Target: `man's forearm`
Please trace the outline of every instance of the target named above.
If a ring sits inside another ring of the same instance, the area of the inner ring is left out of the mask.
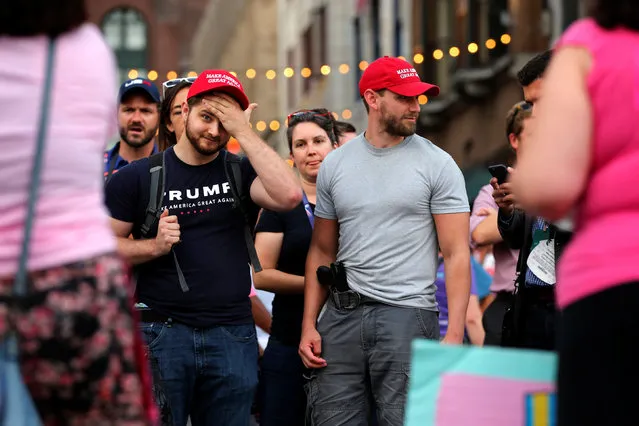
[[[237,139],[260,179],[264,188],[270,197],[278,203],[282,205],[286,205],[290,204],[297,205],[301,198],[301,188],[298,180],[293,171],[279,155],[270,147],[256,134],[251,130],[237,136]]]
[[[306,266],[306,270],[304,290],[304,311],[302,327],[315,327],[321,309],[327,298],[328,292],[326,287],[319,283],[316,273],[318,267],[324,265],[328,265],[336,259],[329,256],[324,255],[317,249],[310,248],[308,255]]]
[[[470,271],[470,255],[469,250],[464,249],[456,252],[448,256],[444,256],[444,263],[446,284],[446,288],[448,303],[448,332],[457,335],[463,336],[464,332],[466,315],[470,294],[470,282],[471,278]]]
[[[141,240],[136,240],[129,238],[118,237],[117,239],[118,253],[129,263],[133,265],[144,263],[159,257],[157,251],[155,242],[153,239]]]

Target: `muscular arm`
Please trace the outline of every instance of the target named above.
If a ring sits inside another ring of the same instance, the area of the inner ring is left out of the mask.
[[[111,218],[111,226],[117,240],[117,248],[119,255],[123,257],[130,264],[135,265],[147,262],[161,256],[155,243],[155,239],[139,240],[135,240],[129,237],[134,224]]]
[[[444,262],[449,313],[449,323],[447,332],[444,340],[450,343],[461,343],[463,340],[467,309],[469,301],[471,276],[470,267],[470,250],[468,245],[469,237],[468,225],[469,213],[452,213],[450,214],[433,214],[435,225]]]
[[[315,217],[315,224],[311,243],[307,257],[304,287],[304,312],[302,328],[310,328],[315,329],[318,316],[322,306],[326,300],[328,292],[319,282],[316,275],[316,271],[319,266],[328,265],[336,260],[338,245],[338,236],[339,228],[337,220],[326,219]]]
[[[256,288],[276,293],[295,293],[299,294],[304,292],[304,277],[283,272],[277,269],[277,262],[279,258],[284,234],[272,232],[257,232],[255,240],[255,247],[262,267],[262,271],[254,275],[254,283]]]
[[[267,209],[277,211],[288,211],[297,206],[302,201],[302,193],[299,180],[295,175],[291,167],[287,165],[283,159],[256,134],[250,128],[237,135],[237,139],[258,176],[253,182],[250,189],[250,194],[253,201],[260,206]]]
[[[575,205],[586,188],[592,165],[592,156],[595,151],[592,144],[593,136],[597,123],[594,117],[599,115],[599,111],[594,107],[588,90],[589,74],[593,66],[594,60],[588,49],[582,46],[559,46],[556,50],[545,74],[539,104],[534,107],[535,125],[530,138],[518,153],[518,171],[513,178],[513,184],[519,201],[525,210],[533,215],[539,215],[549,220],[553,221],[563,218]],[[576,126],[565,125],[566,123],[580,123]],[[617,190],[611,186],[610,191]]]

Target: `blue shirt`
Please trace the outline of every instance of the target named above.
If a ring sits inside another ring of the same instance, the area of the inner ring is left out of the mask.
[[[109,172],[111,169],[111,174],[115,173],[121,168],[129,164],[129,162],[125,160],[119,155],[120,141],[118,141],[113,148],[104,152],[104,178],[106,181],[109,176]],[[151,154],[152,155],[158,152],[158,147],[154,144],[153,150]]]
[[[446,283],[443,259],[440,258],[435,282],[436,288],[436,294],[435,294],[438,306],[439,312],[440,339],[444,337],[447,331],[448,323],[448,305],[446,289]],[[471,266],[471,282],[470,295],[477,295],[476,280],[475,269]],[[471,264],[472,262],[472,256],[471,258]]]

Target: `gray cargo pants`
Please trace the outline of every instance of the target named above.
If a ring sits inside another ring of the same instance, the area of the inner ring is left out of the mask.
[[[404,421],[404,412],[410,374],[411,342],[416,338],[439,339],[439,328],[437,312],[423,309],[397,307],[375,302],[363,296],[353,309],[338,308],[330,296],[326,309],[316,328],[322,337],[322,356],[327,362],[327,367],[312,371],[306,389],[308,400],[308,419],[311,426],[369,426],[371,412],[376,413],[377,426],[402,426]]]

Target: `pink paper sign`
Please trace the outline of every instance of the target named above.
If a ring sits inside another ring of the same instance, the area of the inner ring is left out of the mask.
[[[554,383],[527,381],[463,374],[447,374],[442,377],[436,411],[436,426],[522,426],[526,424],[526,395],[539,392],[554,392]]]

